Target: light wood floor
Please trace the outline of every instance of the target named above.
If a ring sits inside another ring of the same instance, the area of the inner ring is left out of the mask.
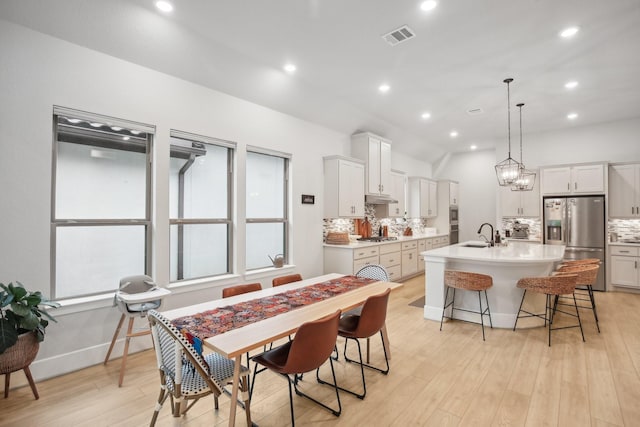
[[[387,322],[393,353],[390,375],[385,376],[372,371],[366,372],[368,396],[362,401],[342,393],[343,413],[339,418],[301,398],[294,397],[297,425],[348,426],[358,425],[387,426],[433,425],[437,426],[639,426],[640,420],[640,295],[613,293],[597,294],[602,333],[598,334],[590,311],[583,312],[586,343],[581,342],[578,328],[554,332],[552,346],[548,348],[545,328],[516,330],[487,329],[487,342],[482,341],[480,326],[462,322],[448,322],[440,333],[438,322],[423,320],[422,309],[408,304],[424,294],[423,275],[406,282],[405,288],[392,293]],[[130,357],[123,387],[117,388],[119,361],[115,360],[106,367],[100,365],[38,383],[41,399],[35,402],[28,387],[12,390],[8,399],[0,399],[0,426],[143,426],[149,423],[159,388],[154,352],[146,351]],[[288,391],[285,380],[269,371],[258,375],[252,406],[253,420],[261,426],[281,426],[289,423]],[[186,426],[227,425],[229,398],[222,397],[219,412],[213,412],[213,398],[202,399],[178,424]],[[337,366],[338,381],[343,386],[358,387],[359,369],[341,361]],[[333,404],[335,399],[331,389],[316,384],[312,374],[307,374],[303,382],[306,390]],[[161,411],[158,426],[174,425],[169,408],[167,404]],[[372,343],[372,360],[380,363],[381,347],[377,338]],[[237,423],[244,426],[244,415],[238,411]]]

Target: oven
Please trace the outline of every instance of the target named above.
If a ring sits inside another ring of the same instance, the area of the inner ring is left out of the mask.
[[[457,221],[454,223],[450,223],[449,244],[457,244],[459,240],[458,235],[458,225]]]
[[[454,223],[457,224],[458,222],[458,206],[450,206],[449,211],[449,221],[452,225]]]

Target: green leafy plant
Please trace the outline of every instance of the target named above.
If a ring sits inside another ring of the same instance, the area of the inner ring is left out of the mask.
[[[0,354],[1,354],[16,343],[20,334],[32,331],[36,333],[37,338],[39,342],[44,340],[45,329],[49,323],[49,320],[57,322],[46,310],[40,308],[45,306],[52,307],[59,307],[59,304],[48,300],[38,291],[34,292],[27,291],[21,283],[16,281],[16,284],[10,283],[7,285],[0,283]]]

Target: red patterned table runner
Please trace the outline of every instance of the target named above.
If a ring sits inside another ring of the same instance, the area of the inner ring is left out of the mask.
[[[204,339],[268,318],[290,311],[297,308],[330,298],[337,295],[356,289],[377,281],[373,279],[362,278],[354,276],[345,276],[334,279],[266,297],[251,300],[175,319],[171,322],[179,329],[187,331],[191,335]]]

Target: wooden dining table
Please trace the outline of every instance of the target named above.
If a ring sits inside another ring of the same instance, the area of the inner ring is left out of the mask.
[[[388,288],[394,290],[404,285],[400,283],[378,281],[323,300],[319,301],[267,318],[259,320],[253,323],[212,336],[203,340],[203,347],[207,348],[235,361],[229,420],[229,425],[234,427],[237,408],[237,401],[240,383],[241,356],[249,351],[261,348],[266,344],[288,336],[296,332],[299,327],[305,322],[312,321],[333,313],[340,308],[343,312],[359,306],[370,296],[384,292]],[[343,277],[345,275],[333,273],[307,279],[273,288],[269,288],[228,298],[214,300],[162,312],[168,319],[172,320],[243,302],[261,298]],[[386,330],[383,330],[383,338],[387,342]]]

